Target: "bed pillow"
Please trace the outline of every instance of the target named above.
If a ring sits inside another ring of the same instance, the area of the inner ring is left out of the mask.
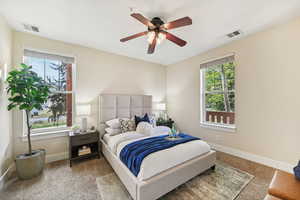
[[[119,119],[115,118],[117,119],[113,119],[105,122],[107,126],[108,126],[113,129],[120,129],[120,123]]]
[[[135,123],[136,127],[140,122],[146,122],[150,123],[150,121],[147,112],[144,116],[144,117],[135,116]]]
[[[122,133],[131,131],[135,131],[136,128],[135,123],[133,120],[127,119],[119,119],[121,127],[121,131]]]
[[[141,122],[137,125],[136,132],[146,135],[152,135],[153,129],[154,129],[153,127],[150,123],[146,122]]]
[[[149,119],[150,123],[152,126],[153,127],[155,128],[156,126],[156,120],[154,115],[149,115]]]
[[[115,118],[117,119],[113,119],[105,122],[107,126],[108,126],[113,129],[120,129],[121,127],[120,121],[119,118]],[[123,118],[121,119],[128,120],[128,118],[127,118]]]
[[[117,135],[122,133],[120,127],[119,129],[115,129],[108,127],[109,128],[105,128],[106,133],[107,133],[111,136]]]
[[[155,128],[154,126],[152,133],[151,131],[151,135],[155,135],[156,137],[156,135],[169,134],[171,133],[171,129],[169,127],[163,126],[156,126]]]

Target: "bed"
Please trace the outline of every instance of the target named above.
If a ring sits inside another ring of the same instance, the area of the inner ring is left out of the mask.
[[[103,154],[127,189],[134,200],[154,200],[165,194],[199,174],[215,166],[216,156],[216,152],[210,149],[209,145],[205,142],[201,140],[197,140],[175,146],[171,148],[156,152],[148,156],[143,160],[139,174],[135,177],[132,173],[119,159],[119,155],[122,149],[128,144],[135,141],[146,139],[150,137],[160,136],[169,133],[164,129],[159,128],[151,135],[146,135],[136,132],[128,132],[120,135],[110,136],[104,131],[106,121],[116,118],[130,118],[136,115],[142,115],[146,113],[152,114],[152,96],[144,95],[125,95],[103,94],[99,96],[99,124],[98,128],[101,135],[102,150]]]

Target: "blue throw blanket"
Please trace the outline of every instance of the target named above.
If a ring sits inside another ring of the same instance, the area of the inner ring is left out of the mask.
[[[120,158],[121,160],[135,176],[137,176],[140,170],[141,164],[144,158],[150,154],[158,151],[170,148],[177,145],[189,142],[195,140],[200,140],[199,138],[191,136],[186,134],[180,133],[179,136],[183,139],[175,140],[170,140],[164,139],[169,135],[164,135],[145,139],[133,142],[127,145],[121,150],[120,154]]]

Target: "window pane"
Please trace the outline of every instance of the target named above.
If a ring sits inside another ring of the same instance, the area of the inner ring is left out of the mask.
[[[72,104],[71,106],[72,101],[67,100],[72,98],[71,94],[56,93],[51,95],[48,101],[43,107],[44,109],[40,111],[36,110],[33,110],[31,114],[31,118],[32,128],[34,129],[43,128],[58,127],[62,127],[71,126],[70,121],[72,124]]]
[[[206,111],[225,111],[224,99],[224,95],[222,94],[207,94],[205,95],[206,105]]]
[[[59,79],[59,75],[58,71],[54,66],[55,64],[55,66],[60,64],[60,62],[59,61],[45,60],[45,72],[46,80],[50,82],[54,82]]]
[[[234,63],[225,63],[227,64],[223,64],[225,75],[225,76],[227,83],[228,90],[234,90],[235,82],[234,77],[235,79],[235,70]]]
[[[204,117],[205,122],[213,123],[226,124],[234,124],[235,122],[234,103],[234,94],[233,92],[229,94],[230,110],[231,111],[226,111],[224,101],[224,94],[206,94],[206,109],[204,114],[205,118]]]
[[[46,65],[46,70],[47,80],[49,81],[53,88],[52,90],[57,92],[58,91],[62,92],[66,91],[67,68],[67,64],[66,64],[56,61],[47,60]]]
[[[205,85],[205,91],[202,91],[202,93],[205,93],[204,99],[202,99],[205,104],[204,110],[202,110],[202,116],[204,116],[203,121],[211,123],[224,124],[235,124],[235,112],[234,114],[235,108],[235,70],[234,61],[229,63],[219,64],[218,65],[202,69],[204,72],[203,76]]]
[[[230,107],[230,111],[233,112],[235,112],[235,93],[234,92],[230,92],[228,95]]]
[[[44,78],[45,73],[44,66],[44,59],[36,58],[29,57],[25,57],[25,63],[30,66],[32,66],[32,71],[36,72],[40,77]]]
[[[24,60],[26,64],[32,66],[32,71],[36,72],[36,73],[52,86],[51,90],[51,94],[48,100],[43,107],[43,110],[36,110],[36,109],[31,112],[31,123],[33,129],[47,128],[68,127],[72,126],[72,101],[73,103],[72,93],[65,94],[68,81],[68,91],[72,92],[72,64],[65,64],[60,61],[38,58],[30,57],[26,56]]]
[[[211,67],[206,69],[205,70],[205,81],[206,91],[221,91],[222,89],[221,74],[218,68],[219,67]]]

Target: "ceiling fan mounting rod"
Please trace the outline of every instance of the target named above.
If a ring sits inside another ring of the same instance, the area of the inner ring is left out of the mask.
[[[156,27],[154,28],[159,28],[160,27],[164,24],[166,24],[158,17],[154,17],[151,21],[151,23]]]

